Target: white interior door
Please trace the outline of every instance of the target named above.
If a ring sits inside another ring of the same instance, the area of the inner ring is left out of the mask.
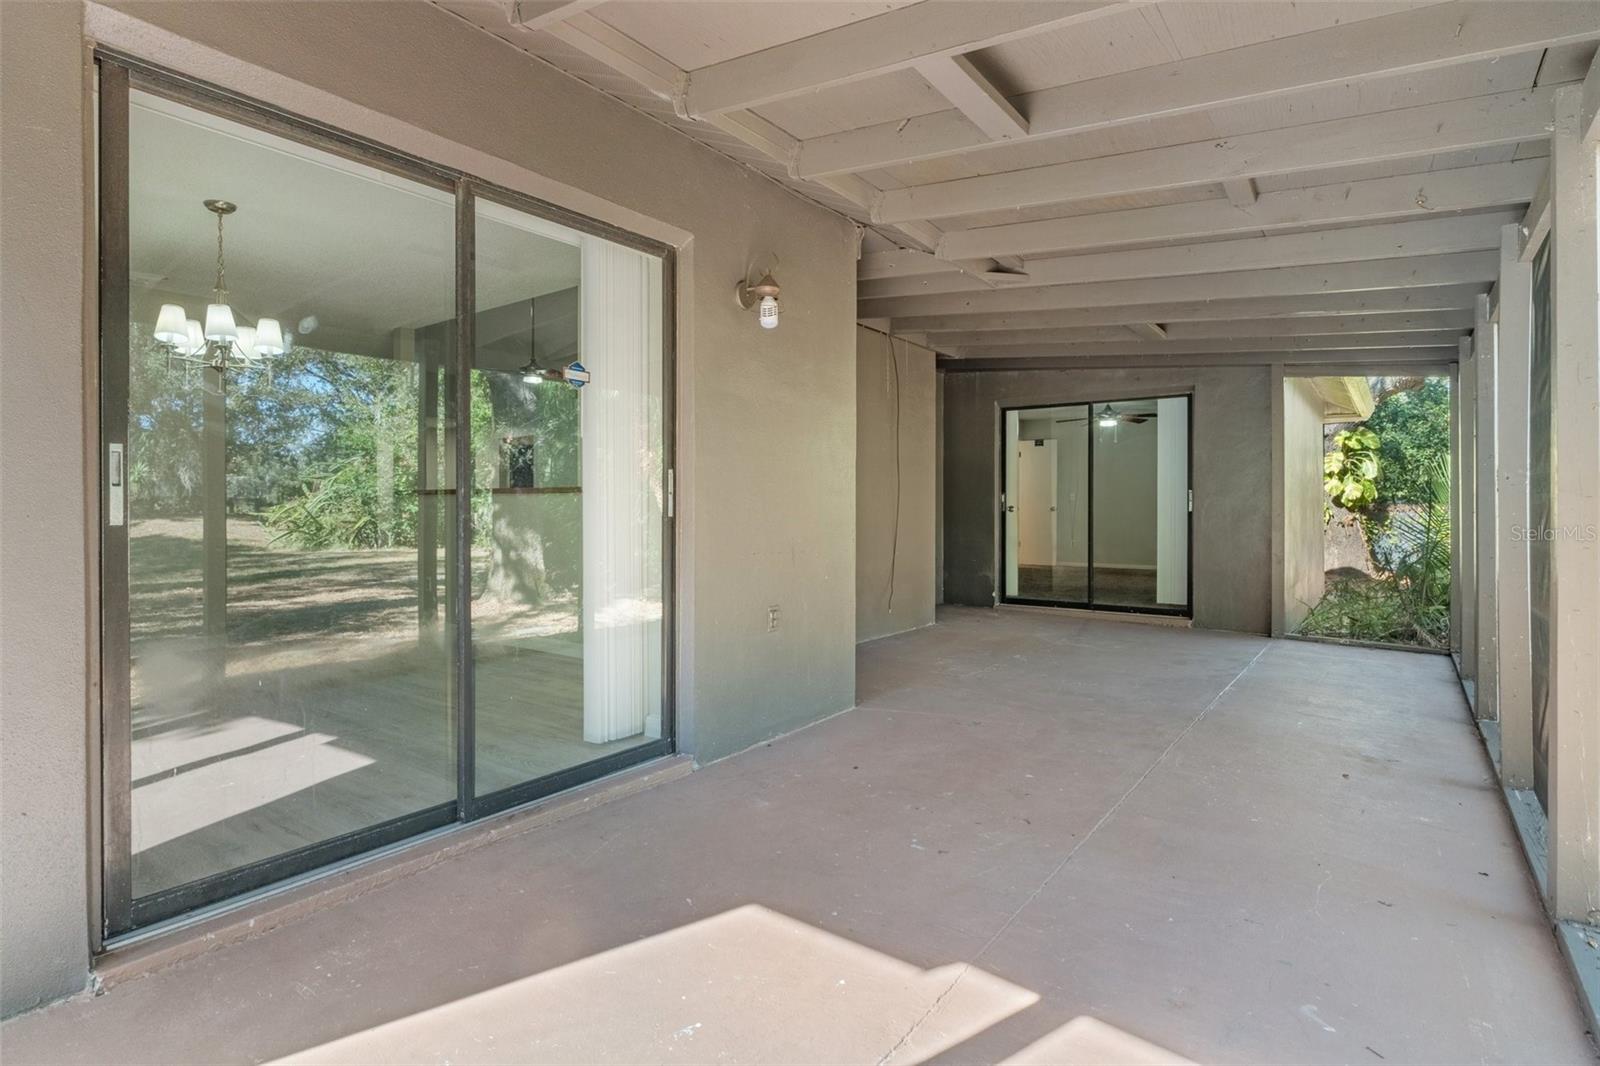
[[[1017,502],[1018,545],[1017,556],[1019,562],[1026,565],[1052,565],[1056,562],[1057,512],[1057,440],[1023,441],[1018,443],[1018,497]]]
[[[1004,562],[1005,577],[1004,594],[1008,596],[1018,595],[1018,528],[1016,500],[1019,494],[1017,452],[1019,433],[1019,412],[1009,410],[1005,415],[1004,479],[1002,499],[1003,532],[1005,539]]]

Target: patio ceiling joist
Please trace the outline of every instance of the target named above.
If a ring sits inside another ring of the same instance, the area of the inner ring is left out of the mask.
[[[1024,272],[999,278],[1007,288],[1167,277],[1493,250],[1499,247],[1501,226],[1520,220],[1521,210],[1462,216],[1136,250],[1105,252],[1026,261]],[[878,253],[864,257],[859,294],[862,299],[900,295],[981,290],[989,285],[949,267],[942,273],[929,274],[925,260],[907,261],[897,253]]]
[[[1046,30],[1127,9],[1127,0],[1072,2],[1041,0],[996,4],[962,4],[927,1],[690,71],[685,75],[675,99],[680,115],[697,118],[754,107],[777,100],[904,69],[923,60],[966,53]]]
[[[512,19],[526,28],[536,30],[550,27],[600,5],[605,0],[513,0],[511,15]]]
[[[949,330],[1058,328],[1159,323],[1169,332],[1182,322],[1221,322],[1295,320],[1312,321],[1335,317],[1366,316],[1382,317],[1465,311],[1470,314],[1477,295],[1489,291],[1488,282],[1362,292],[1341,292],[1295,296],[1207,300],[1080,308],[1008,311],[965,311],[885,316],[892,331],[900,333]]]
[[[1037,140],[1274,97],[1366,77],[1411,73],[1538,49],[1600,35],[1600,5],[1565,2],[1531,2],[1484,5],[1455,1],[1020,95],[1009,102],[1027,121],[1024,139]],[[996,138],[975,127],[959,109],[854,129],[801,142],[793,172],[803,178],[870,170],[980,149]]]
[[[522,0],[522,22],[550,7],[549,25],[535,33],[505,15],[509,0],[462,0],[435,0],[600,89],[867,227],[858,272],[858,317],[938,348],[1038,352],[1042,342],[1131,354],[1197,344],[1205,350],[1180,356],[1096,355],[1093,359],[1227,358],[1255,357],[1274,344],[1295,359],[1341,341],[1331,352],[1441,351],[1449,364],[1460,350],[1439,342],[1471,327],[1463,318],[1495,282],[1503,228],[1514,224],[1536,241],[1550,216],[1541,190],[1556,94],[1585,77],[1600,41],[1600,5],[1562,0],[1453,0],[1382,8],[1352,0],[1242,8],[1220,1],[927,0],[895,6],[794,5],[753,23],[746,11],[715,3],[686,3],[670,17],[644,5]]]
[[[1116,339],[1083,336],[1079,331],[1061,330],[978,331],[928,334],[928,343],[939,351],[969,355],[1008,349],[1018,355],[1022,349],[1070,354],[1087,351],[1094,354],[1219,353],[1234,351],[1282,351],[1428,347],[1449,347],[1457,344],[1465,331],[1457,329],[1407,332],[1351,333],[1322,336],[1280,336],[1208,338],[1169,338],[1165,340],[1140,340],[1127,335]]]
[[[1082,330],[975,330],[925,334],[931,345],[943,352],[980,347],[1063,347],[1068,350],[1094,343],[1108,354],[1137,354],[1142,351],[1173,352],[1228,352],[1312,351],[1334,347],[1449,347],[1470,330],[1399,330],[1388,333],[1330,333],[1323,335],[1297,335],[1293,333],[1269,333],[1263,336],[1168,336],[1162,339],[1139,338],[1127,331],[1121,336],[1084,336]]]
[[[601,64],[626,77],[662,100],[676,101],[688,73],[588,12],[580,12],[542,27],[545,32]],[[800,144],[797,139],[769,121],[747,110],[729,110],[705,116],[703,121],[771,159],[783,161],[792,159]],[[844,175],[815,182],[866,215],[879,190],[855,175]],[[930,249],[936,245],[941,232],[925,223],[912,220],[889,227],[908,243]]]
[[[1384,332],[1462,331],[1473,327],[1473,313],[1465,307],[1461,309],[1408,313],[1315,316],[1305,317],[1212,322],[1174,322],[1163,324],[1170,339],[1274,337],[1291,336],[1330,336]]]
[[[873,220],[884,223],[945,218],[1219,182],[1234,178],[1293,173],[1497,146],[1547,138],[1554,88],[1514,91],[1119,154],[884,191],[873,205]]]
[[[1498,274],[1498,251],[1481,251],[1422,257],[1261,270],[1248,270],[1189,276],[995,290],[865,298],[858,302],[858,317],[871,318],[950,314],[967,312],[1032,311],[1206,301],[1271,296],[1301,296],[1479,283],[1486,289]],[[1164,321],[1160,316],[1147,316],[1140,321]]]
[[[941,354],[937,361],[939,370],[953,372],[1112,369],[1283,365],[1317,373],[1340,374],[1350,373],[1352,368],[1366,366],[1385,368],[1404,365],[1416,372],[1444,371],[1457,360],[1457,347],[1425,348],[1309,351],[1235,352],[1223,354],[1160,353],[1147,355],[1052,355],[1016,357],[973,358]]]
[[[1050,331],[1080,337],[1084,340],[1126,340],[1131,335],[1155,339],[1184,339],[1319,336],[1367,333],[1421,332],[1471,329],[1474,315],[1468,306],[1452,310],[1410,311],[1348,315],[1310,315],[1211,320],[1177,319],[1159,323],[1160,338],[1146,328],[1151,324],[1137,322],[1086,324],[1075,320],[1078,311],[988,316],[931,316],[890,320],[895,331],[953,343],[973,343],[965,338],[980,336],[998,336],[1015,332]],[[1472,296],[1462,292],[1461,303],[1468,304]],[[1146,308],[1136,313],[1151,313]]]
[[[936,253],[942,258],[954,260],[1001,255],[1029,255],[1097,249],[1119,245],[1237,235],[1321,225],[1374,223],[1437,214],[1525,204],[1547,168],[1547,160],[1537,158],[1424,173],[1369,179],[1263,193],[1247,208],[1217,199],[949,231],[942,236]]]
[[[978,70],[969,58],[958,55],[938,55],[917,62],[914,69],[932,86],[955,105],[957,113],[991,140],[1010,140],[1026,136],[1030,125],[996,86]]]

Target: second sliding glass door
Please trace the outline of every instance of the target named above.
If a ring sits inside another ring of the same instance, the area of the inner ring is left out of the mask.
[[[361,146],[102,60],[100,89],[102,290],[101,533],[104,935],[114,936],[456,821],[496,811],[671,750],[667,359],[670,253],[501,190]]]
[[[1001,526],[1002,602],[1172,614],[1190,613],[1189,397],[1178,396],[1003,410]]]

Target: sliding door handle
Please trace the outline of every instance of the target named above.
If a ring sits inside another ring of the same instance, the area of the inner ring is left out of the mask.
[[[125,444],[120,443],[112,443],[108,445],[107,468],[107,519],[110,526],[119,527],[125,525],[126,498]]]

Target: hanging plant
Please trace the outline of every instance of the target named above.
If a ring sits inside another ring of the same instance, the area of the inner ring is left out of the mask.
[[[1349,511],[1364,512],[1377,500],[1378,458],[1379,438],[1372,430],[1360,427],[1338,432],[1334,438],[1334,449],[1325,455],[1324,472],[1324,488],[1332,503]]]

